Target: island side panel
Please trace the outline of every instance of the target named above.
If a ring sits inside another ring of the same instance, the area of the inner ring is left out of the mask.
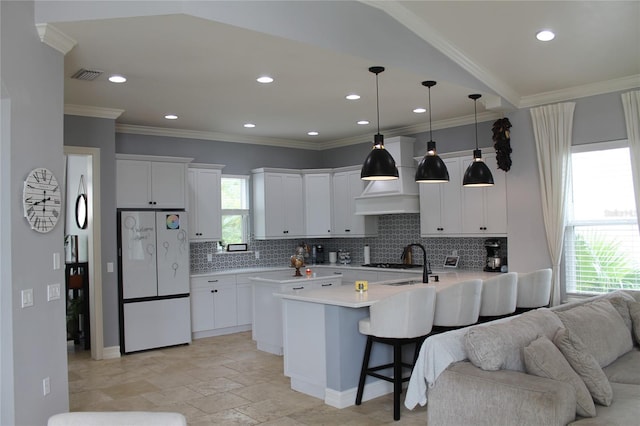
[[[325,403],[338,408],[343,408],[354,405],[366,341],[366,336],[359,332],[358,325],[360,320],[369,316],[369,307],[351,308],[332,305],[325,305],[326,367],[327,379]],[[368,376],[366,380],[363,401],[375,398],[392,392],[393,388],[391,383]],[[380,345],[374,344],[370,360],[370,365],[378,365],[392,362],[392,349],[387,345]]]

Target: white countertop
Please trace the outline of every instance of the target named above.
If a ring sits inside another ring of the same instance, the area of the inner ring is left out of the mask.
[[[284,270],[261,272],[257,275],[253,277],[249,277],[249,280],[259,282],[279,284],[296,283],[300,283],[313,281],[326,280],[329,278],[334,278],[339,275],[315,269],[312,276],[307,277],[304,268],[300,268],[300,270],[303,275],[298,277],[294,276],[296,270],[290,267],[288,270]]]
[[[351,285],[330,288],[297,290],[287,293],[277,294],[284,299],[301,301],[354,308],[359,308],[369,306],[396,293],[410,290],[417,287],[434,286],[437,290],[459,282],[474,279],[485,279],[496,276],[495,273],[479,271],[463,271],[451,272],[447,271],[435,273],[429,277],[431,281],[434,275],[438,275],[440,281],[427,284],[420,283],[401,285],[392,285],[390,284],[406,282],[408,279],[400,279],[369,283],[368,291],[362,293],[357,291]],[[420,281],[421,277],[416,279]]]

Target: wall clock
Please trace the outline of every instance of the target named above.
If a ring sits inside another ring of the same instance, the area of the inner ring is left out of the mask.
[[[24,214],[32,229],[38,232],[43,233],[51,231],[55,226],[60,216],[61,206],[61,191],[57,180],[52,172],[45,168],[36,168],[30,172],[24,182],[23,195],[23,202]]]

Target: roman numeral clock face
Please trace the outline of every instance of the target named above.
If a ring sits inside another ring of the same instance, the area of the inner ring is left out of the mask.
[[[51,231],[55,226],[59,218],[61,209],[61,191],[57,180],[51,171],[45,168],[38,168],[31,171],[25,180],[23,192],[23,200],[24,214],[32,229],[38,232],[44,233]]]

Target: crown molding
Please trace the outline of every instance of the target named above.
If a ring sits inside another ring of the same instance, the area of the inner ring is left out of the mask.
[[[121,109],[117,109],[100,107],[82,105],[70,104],[65,104],[64,109],[64,114],[69,115],[83,116],[97,118],[116,119],[120,117],[125,111]]]
[[[68,36],[57,28],[50,24],[43,23],[41,24],[35,24],[41,41],[65,55],[77,44],[76,40]]]
[[[579,86],[522,97],[519,104],[519,108],[527,108],[581,98],[619,91],[637,88],[640,87],[640,74],[636,74],[631,76]]]
[[[312,150],[322,150],[323,148],[316,143],[312,143],[307,141],[302,141],[251,136],[237,135],[215,132],[198,131],[181,129],[174,129],[146,126],[123,124],[116,124],[116,133],[135,134],[157,136],[217,141],[241,143],[289,148]]]
[[[382,10],[397,21],[438,50],[476,78],[493,90],[507,101],[513,105],[518,105],[520,98],[519,93],[481,66],[475,62],[456,46],[450,42],[421,18],[396,1],[382,0],[360,0],[360,2]]]

